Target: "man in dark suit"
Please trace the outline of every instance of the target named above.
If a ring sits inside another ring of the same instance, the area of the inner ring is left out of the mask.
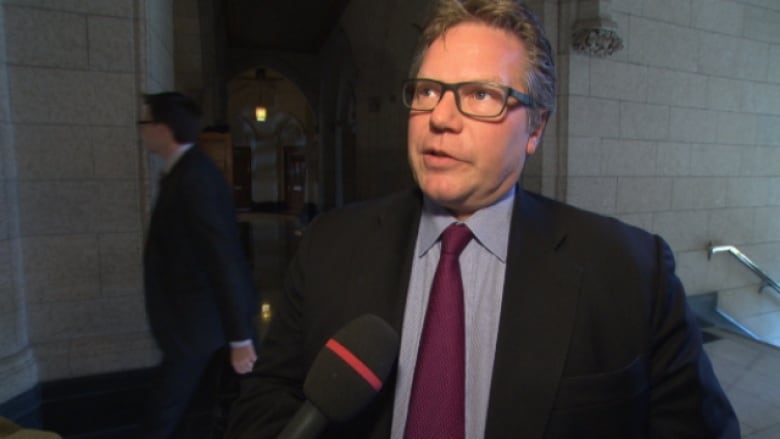
[[[316,355],[328,338],[353,318],[370,312],[383,318],[402,334],[397,369],[373,401],[351,421],[331,424],[323,436],[337,438],[459,439],[464,438],[739,438],[739,424],[702,348],[701,334],[686,304],[684,289],[675,274],[672,252],[662,239],[634,227],[522,191],[517,184],[527,156],[535,152],[554,104],[554,68],[550,46],[534,14],[515,0],[441,0],[425,30],[402,99],[409,109],[408,156],[418,189],[322,215],[310,226],[290,267],[285,297],[274,312],[258,363],[233,408],[228,438],[274,438],[302,403],[302,383]],[[440,262],[458,251],[444,250],[453,223],[466,225],[471,235],[458,258],[462,290],[461,329],[440,332],[440,339],[428,339],[429,328],[440,324],[442,290],[457,290],[450,274],[448,288],[437,288]],[[437,364],[433,374],[426,373],[428,351],[439,344],[438,359],[452,351],[463,352]],[[445,385],[428,385],[429,392],[415,392],[422,380],[454,375],[458,378]],[[464,362],[465,373],[453,373]],[[463,331],[463,339],[448,334]],[[458,385],[463,392],[449,392]]]
[[[229,345],[231,366],[237,374],[250,372],[256,358],[253,342],[255,334],[253,322],[256,311],[256,297],[249,270],[240,246],[238,227],[227,182],[211,159],[195,146],[200,127],[200,111],[192,100],[178,93],[167,92],[145,96],[144,118],[139,123],[143,140],[147,148],[165,161],[165,170],[150,222],[144,255],[146,306],[152,332],[162,352],[162,361],[153,384],[144,426],[143,438],[167,438],[172,436],[199,385],[204,382],[204,373],[216,362],[225,361],[224,352]]]

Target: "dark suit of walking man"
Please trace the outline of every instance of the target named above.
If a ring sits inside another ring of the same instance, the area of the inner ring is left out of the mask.
[[[702,348],[701,334],[685,302],[685,292],[675,273],[672,252],[660,237],[611,219],[522,191],[517,184],[527,157],[535,152],[555,102],[553,52],[535,16],[516,0],[440,0],[423,32],[410,77],[402,89],[402,99],[409,110],[408,157],[418,188],[322,215],[309,227],[290,268],[285,297],[276,308],[256,366],[231,413],[230,439],[274,438],[301,405],[303,381],[321,347],[342,325],[367,312],[385,319],[401,333],[400,353],[393,381],[387,382],[374,401],[352,420],[330,424],[323,438],[457,439],[506,438],[539,439],[739,438],[739,424]],[[473,236],[458,257],[462,284],[463,314],[464,340],[438,330],[439,339],[425,339],[427,324],[446,312],[432,306],[439,262],[440,237],[454,225],[468,228]],[[459,370],[464,362],[463,393],[430,386],[437,374],[418,373],[424,348],[437,343],[446,347],[465,345],[463,357],[433,365],[437,370]],[[423,375],[428,392],[414,393],[417,377]],[[459,421],[458,432],[453,427],[441,419]]]
[[[232,204],[232,197],[226,181],[213,162],[194,145],[200,128],[199,109],[189,98],[177,93],[146,95],[145,116],[140,123],[143,140],[148,149],[165,160],[166,167],[150,222],[144,255],[146,306],[152,332],[164,356],[153,388],[144,425],[144,438],[163,438],[172,437],[206,371],[214,362],[227,361],[221,354],[230,345],[230,362],[236,373],[243,374],[250,371],[255,360],[253,319],[256,311],[256,297],[247,265],[240,247],[237,222]]]

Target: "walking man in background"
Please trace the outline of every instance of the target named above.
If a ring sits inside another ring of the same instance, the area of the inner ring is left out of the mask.
[[[200,129],[200,110],[190,98],[174,92],[145,95],[144,117],[139,122],[142,139],[148,150],[164,159],[165,166],[158,197],[153,209],[144,252],[144,268],[146,307],[153,335],[162,353],[162,360],[155,377],[143,427],[143,439],[172,438],[198,387],[211,382],[203,377],[210,365],[221,371],[218,363],[225,361],[225,348],[229,348],[229,360],[235,373],[244,374],[251,370],[256,359],[254,319],[257,301],[248,266],[241,249],[237,220],[232,202],[232,195],[225,179],[211,159],[195,145]]]

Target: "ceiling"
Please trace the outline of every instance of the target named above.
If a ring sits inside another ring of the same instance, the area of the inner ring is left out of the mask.
[[[320,49],[337,24],[349,0],[224,0],[227,28],[226,34],[228,46],[232,48],[239,48],[306,53],[318,53]]]

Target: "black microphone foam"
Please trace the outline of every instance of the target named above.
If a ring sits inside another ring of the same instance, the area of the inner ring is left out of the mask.
[[[397,332],[380,318],[374,315],[366,314],[350,322],[332,337],[318,354],[306,378],[303,388],[305,396],[331,421],[343,422],[352,418],[369,403],[382,387],[386,378],[395,364],[400,342]]]

